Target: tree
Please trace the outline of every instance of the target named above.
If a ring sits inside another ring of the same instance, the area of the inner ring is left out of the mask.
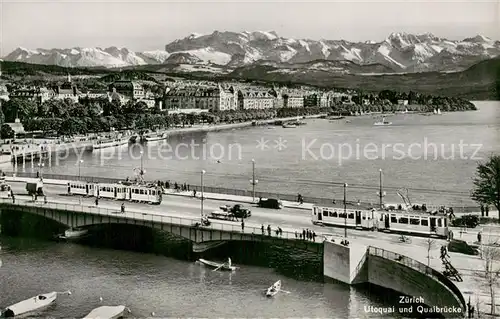
[[[4,139],[10,138],[14,137],[14,133],[15,133],[11,127],[7,124],[3,124],[1,127],[0,132],[1,138]]]
[[[500,248],[496,245],[498,241],[492,242],[490,238],[487,245],[482,245],[481,250],[481,257],[484,262],[484,272],[480,273],[481,277],[485,280],[490,294],[491,302],[490,314],[495,315],[496,311],[496,304],[495,300],[496,294],[496,288],[498,287],[500,278],[500,268],[499,264],[500,260]]]
[[[474,188],[471,197],[478,203],[484,205],[494,205],[498,211],[500,220],[500,155],[492,155],[486,163],[479,163],[476,170],[476,176],[474,179]]]

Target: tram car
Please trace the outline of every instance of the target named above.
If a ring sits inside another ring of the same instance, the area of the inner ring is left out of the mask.
[[[162,200],[162,188],[152,184],[147,185],[129,184],[131,185],[119,184],[91,183],[76,181],[71,181],[67,186],[69,195],[78,195],[128,201],[137,202],[144,202],[154,204],[160,204]]]
[[[312,213],[312,223],[316,225],[320,225],[336,227],[345,227],[366,230],[376,230],[384,232],[414,235],[434,236],[441,238],[447,238],[448,234],[448,217],[440,215],[433,215],[419,211],[378,211],[374,209],[370,210],[347,210],[347,219],[343,209],[327,207],[313,206]]]

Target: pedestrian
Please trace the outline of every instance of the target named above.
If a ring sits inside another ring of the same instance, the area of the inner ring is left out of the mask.
[[[282,237],[283,232],[281,228],[279,226],[278,228],[280,237],[281,235]]]
[[[197,192],[194,188],[193,193],[193,197],[196,197]]]
[[[95,201],[95,205],[98,206],[98,198],[96,198]]]
[[[271,226],[269,225],[267,226],[268,236],[271,236]]]
[[[478,243],[481,244],[481,240],[482,236],[481,232],[482,231],[478,232],[477,237]]]
[[[47,202],[47,197],[48,196],[44,195],[44,203],[47,204],[48,200]]]
[[[305,241],[306,237],[306,232],[303,228],[302,235],[302,237]]]
[[[298,238],[298,234],[296,230],[295,232],[295,236],[296,240]]]
[[[314,242],[316,238],[316,234],[313,230],[312,238],[313,236],[313,240]]]
[[[484,205],[481,204],[480,208],[481,212],[481,216],[484,217],[485,215],[485,209]]]
[[[245,227],[244,221],[242,218],[241,224],[242,232],[244,231],[244,225]]]
[[[15,203],[15,196],[16,195],[12,194],[12,199],[14,205]]]
[[[279,231],[278,227],[275,231],[277,237],[278,235],[279,237]]]
[[[187,187],[187,191],[190,191],[190,185],[188,183]]]
[[[485,209],[485,213],[486,217],[489,217],[489,205],[486,205]]]
[[[170,182],[168,181],[167,180],[165,184],[167,189],[170,189]]]
[[[125,213],[125,206],[123,202],[121,205],[121,213]]]
[[[264,236],[265,233],[264,226],[262,223],[261,227],[261,231]]]

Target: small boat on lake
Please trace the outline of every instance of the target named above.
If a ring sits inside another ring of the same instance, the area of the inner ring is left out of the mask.
[[[284,128],[297,128],[297,125],[294,123],[285,123],[281,126]]]
[[[267,289],[266,294],[267,297],[272,297],[276,295],[281,289],[281,280],[279,280],[272,285],[272,286]]]
[[[215,268],[214,270],[218,270],[233,271],[237,268],[233,266],[232,265],[231,260],[232,259],[228,258],[228,262],[224,263],[219,263],[210,261],[203,259],[199,259],[198,261],[203,264],[207,266]]]
[[[9,318],[18,316],[34,312],[41,309],[45,308],[54,303],[56,299],[59,292],[51,292],[49,293],[41,294],[31,298],[25,300],[15,304],[8,307],[3,311],[2,310],[1,316],[5,318]],[[71,291],[66,291],[65,294],[71,295]]]
[[[71,228],[63,232],[65,233],[60,235],[59,234],[58,239],[63,240],[74,240],[83,238],[87,236],[88,236],[88,230],[86,229],[75,228]]]
[[[124,313],[127,309],[125,306],[121,305],[119,306],[103,306],[93,309],[90,313],[86,315],[83,319],[114,319],[122,317]]]
[[[376,126],[387,126],[392,125],[392,122],[389,122],[385,120],[385,117],[384,117],[381,122],[377,122],[373,124]]]

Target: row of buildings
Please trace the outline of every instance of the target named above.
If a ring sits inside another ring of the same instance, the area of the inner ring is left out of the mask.
[[[190,84],[169,83],[161,90],[155,90],[154,94],[143,82],[120,79],[110,84],[105,92],[95,92],[91,91],[83,92],[72,82],[70,75],[62,85],[49,88],[45,87],[28,87],[16,88],[8,93],[9,98],[27,99],[41,103],[51,99],[69,99],[77,102],[84,98],[95,99],[100,99],[104,98],[124,104],[131,100],[138,102],[142,101],[150,108],[157,107],[163,111],[188,113],[193,112],[239,110],[315,107],[330,107],[335,103],[345,99],[345,94],[333,92],[325,92],[272,87],[272,89],[245,85],[232,84],[201,83],[196,85]]]

